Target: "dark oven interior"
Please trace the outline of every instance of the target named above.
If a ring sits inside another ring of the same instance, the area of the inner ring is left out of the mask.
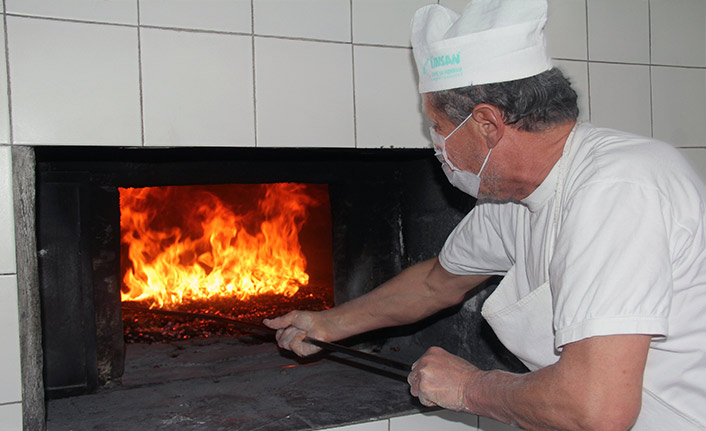
[[[44,362],[44,383],[48,404],[49,429],[90,429],[110,422],[112,429],[160,429],[183,425],[190,429],[216,429],[215,425],[239,429],[312,429],[391,416],[421,409],[407,392],[404,373],[359,362],[338,354],[322,354],[304,361],[277,349],[270,336],[222,328],[203,320],[198,324],[209,329],[206,336],[166,338],[155,337],[134,341],[128,336],[131,316],[121,306],[124,249],[120,237],[120,188],[136,187],[288,183],[316,184],[328,195],[322,216],[302,226],[302,249],[315,273],[316,289],[329,289],[327,306],[343,303],[372,289],[411,264],[436,256],[449,232],[475,202],[448,185],[431,150],[242,149],[212,149],[40,148],[35,149],[37,165],[37,224]],[[470,294],[466,302],[412,326],[375,331],[342,343],[410,364],[431,345],[443,347],[484,368],[523,369],[517,360],[501,347],[477,311],[493,286]],[[182,327],[195,319],[152,316],[157,326]],[[270,294],[256,320],[284,310]],[[328,239],[313,246],[305,239],[320,236]],[[190,207],[190,199],[181,199],[184,207]]]

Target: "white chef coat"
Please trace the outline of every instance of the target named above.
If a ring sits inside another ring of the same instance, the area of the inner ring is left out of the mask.
[[[675,148],[668,144],[618,131],[593,127],[587,123],[578,123],[566,143],[564,154],[541,185],[520,203],[479,202],[450,235],[439,257],[442,266],[453,274],[504,274],[503,281],[484,304],[482,313],[505,346],[533,370],[555,363],[563,345],[593,336],[620,334],[652,334],[644,378],[643,405],[635,430],[669,429],[706,430],[706,207],[706,186]]]

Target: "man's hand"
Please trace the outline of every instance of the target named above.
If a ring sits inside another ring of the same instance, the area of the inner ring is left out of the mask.
[[[279,346],[284,349],[292,351],[299,356],[308,356],[320,351],[320,348],[304,341],[307,336],[318,340],[327,341],[324,331],[316,324],[320,317],[317,312],[297,311],[292,312],[274,319],[264,319],[263,324],[273,329],[277,330],[276,335],[276,339]]]
[[[464,389],[481,371],[460,357],[453,355],[438,347],[431,347],[420,359],[413,364],[412,371],[407,378],[411,387],[410,391],[412,395],[417,396],[422,404],[426,406],[437,406],[462,412],[465,408],[464,401]]]

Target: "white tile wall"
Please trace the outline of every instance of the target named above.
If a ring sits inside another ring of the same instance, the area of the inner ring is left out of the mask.
[[[7,13],[19,14],[32,16],[111,23],[137,25],[137,3],[133,1],[106,1],[84,0],[5,0],[5,9]]]
[[[9,105],[8,92],[7,67],[6,56],[2,55],[0,58],[0,144],[6,144],[10,143]],[[0,42],[4,47],[5,37],[5,26],[4,21],[0,21]]]
[[[654,137],[674,144],[681,147],[704,147],[706,143],[706,75],[706,69],[700,69],[652,66],[652,88]]]
[[[550,55],[554,58],[581,60],[587,60],[586,4],[585,0],[548,0],[548,20],[546,26],[545,33],[547,40],[547,48]]]
[[[252,31],[251,0],[139,0],[140,24],[144,25],[188,29],[196,29],[227,32],[237,32],[248,33]]]
[[[318,39],[332,41],[351,41],[351,9],[349,0],[253,0],[255,34]]]
[[[0,274],[11,274],[16,272],[16,260],[14,247],[15,241],[12,181],[11,148],[8,146],[0,146],[0,244],[4,244],[0,249]]]
[[[206,33],[185,32],[157,29],[141,29],[142,76],[144,117],[144,146],[255,146],[254,123],[252,49],[252,38],[248,36]]]
[[[461,13],[463,9],[467,6],[468,2],[467,0],[439,0],[439,4],[443,6],[447,7],[459,13]],[[434,2],[429,2],[432,3]]]
[[[353,14],[353,39],[354,43],[371,44],[377,44],[397,46],[411,46],[410,39],[410,21],[417,9],[427,4],[436,3],[435,1],[423,0],[352,0]]]
[[[591,121],[597,125],[619,129],[645,136],[651,136],[650,66],[600,63],[589,63],[590,85]]]
[[[7,17],[12,107],[12,120],[15,144],[104,145],[137,145],[141,144],[137,28],[26,18]]]
[[[352,56],[352,45],[255,37],[257,130],[258,146],[267,147],[354,147]]]
[[[428,128],[421,110],[421,99],[417,90],[417,80],[411,50],[407,49],[363,46],[356,46],[354,50],[355,60],[355,88],[357,148],[380,148],[384,147],[405,148],[431,148],[431,142],[427,132]]]
[[[2,426],[2,429],[8,431],[22,431],[22,407],[21,403],[14,403],[12,404],[0,405],[0,426]]]
[[[652,60],[653,64],[695,66],[702,67],[706,66],[706,3],[702,0],[681,0],[677,1],[651,0],[651,40]]]
[[[330,428],[331,430],[340,431],[389,431],[389,424],[388,420],[380,420],[371,422],[356,424],[338,427]]]
[[[463,431],[476,430],[478,426],[478,416],[464,413],[447,410],[440,410],[432,412],[421,414],[391,418],[389,431],[426,431],[434,429],[448,431]]]
[[[0,380],[0,404],[14,403],[21,400],[20,360],[19,329],[17,302],[17,284],[15,275],[0,275],[0,344],[3,350],[0,354]]]
[[[640,63],[649,63],[649,9],[648,0],[590,0],[588,4],[588,30],[589,56],[591,60]]]
[[[680,150],[695,169],[700,175],[702,179],[706,181],[706,148],[684,148]]]
[[[515,431],[519,429],[488,418],[480,417],[479,420],[479,431]]]
[[[0,57],[0,178],[0,242],[13,245],[12,200],[9,185],[10,145],[227,145],[348,147],[427,147],[428,139],[420,113],[414,68],[409,49],[409,20],[417,8],[434,0],[146,0],[112,1],[79,0],[4,0],[8,51]],[[582,119],[670,141],[676,144],[702,174],[706,176],[706,28],[706,3],[702,0],[549,0],[548,49],[577,87]],[[12,246],[0,249],[0,317],[0,343],[17,343],[15,260]],[[21,421],[17,349],[0,354],[0,429],[19,429]],[[358,431],[387,430],[426,423],[429,418],[412,416],[352,426]],[[505,425],[480,417],[478,427],[485,431],[507,430]],[[460,12],[467,0],[437,0],[441,3]],[[447,431],[458,425],[435,422],[432,428]]]

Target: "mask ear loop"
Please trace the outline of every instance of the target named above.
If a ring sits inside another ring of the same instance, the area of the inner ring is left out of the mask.
[[[492,148],[491,148],[488,153],[477,175],[478,175],[479,178],[481,174],[489,159],[490,155],[492,151]]]
[[[473,113],[471,112],[450,134],[445,137],[437,134],[440,138],[441,143],[442,147],[441,151],[435,148],[436,155],[443,154],[444,159],[444,163],[445,163],[453,170],[460,170],[455,167],[446,154],[446,141],[450,138],[472,117]],[[434,128],[430,128],[431,132],[434,133],[436,132],[432,129]]]
[[[471,112],[453,131],[447,136],[443,139],[445,140],[449,138],[458,130],[472,117],[473,113]]]

